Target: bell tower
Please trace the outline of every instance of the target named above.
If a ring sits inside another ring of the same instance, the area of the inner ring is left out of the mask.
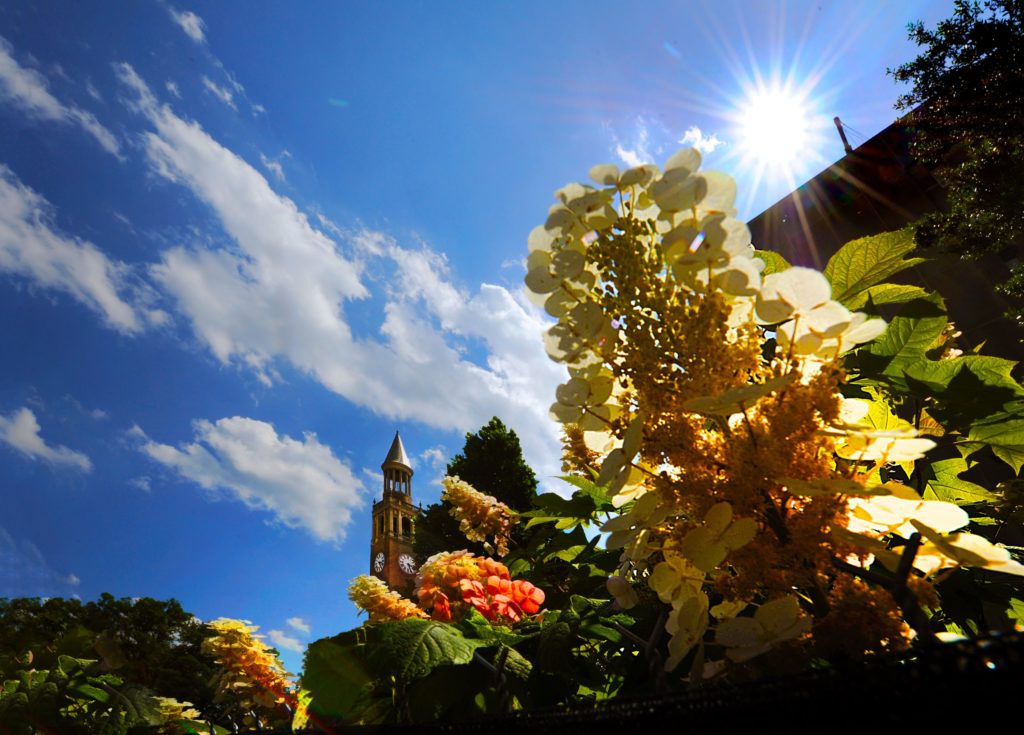
[[[418,564],[414,557],[412,543],[416,519],[421,511],[412,503],[411,492],[412,469],[400,436],[397,432],[386,458],[381,466],[384,474],[382,499],[373,503],[370,565],[372,574],[386,582],[391,589],[404,593],[411,593],[415,580]]]

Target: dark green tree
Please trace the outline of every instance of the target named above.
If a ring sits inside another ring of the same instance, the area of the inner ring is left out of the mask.
[[[202,711],[211,704],[213,692],[208,683],[217,669],[213,659],[200,651],[201,642],[210,634],[206,626],[174,600],[160,601],[148,598],[119,599],[105,593],[97,600],[84,603],[76,599],[0,598],[0,671],[9,673],[18,667],[17,662],[31,650],[35,668],[51,668],[60,654],[103,661],[104,668],[128,682],[164,696],[191,702]]]
[[[1003,252],[1024,241],[1024,178],[1019,174],[1024,168],[1024,96],[1019,92],[1024,84],[1024,0],[986,0],[982,3],[955,0],[952,16],[928,30],[921,22],[908,25],[909,38],[922,48],[919,57],[887,72],[898,82],[911,82],[912,89],[898,98],[897,109],[910,111],[908,116],[916,134],[911,149],[917,159],[929,166],[947,187],[948,209],[925,216],[918,224],[917,239],[921,247],[932,247],[968,258]],[[1018,264],[997,289],[1013,301],[1024,298],[1024,265]],[[1024,322],[1024,311],[1016,310],[1013,315]]]
[[[534,472],[525,462],[518,437],[515,432],[507,427],[495,416],[476,433],[467,433],[463,450],[452,458],[446,469],[446,475],[459,477],[472,485],[479,491],[493,496],[516,511],[526,511],[532,509],[532,500],[536,496],[537,480]],[[466,548],[479,554],[485,554],[482,545],[470,543],[459,530],[458,523],[449,513],[447,504],[439,503],[426,507],[416,526],[415,551],[422,560],[440,551],[448,551]],[[521,528],[513,530],[513,541],[521,541]]]

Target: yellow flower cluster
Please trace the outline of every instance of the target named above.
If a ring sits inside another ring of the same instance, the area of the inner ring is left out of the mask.
[[[255,635],[258,627],[246,621],[222,618],[206,624],[216,633],[203,641],[202,650],[213,657],[221,669],[215,684],[215,701],[225,701],[244,714],[242,721],[249,725],[246,719],[250,710],[258,710],[265,725],[284,725],[292,721],[286,706],[294,701],[290,691],[293,684],[279,659],[268,646]]]
[[[515,512],[492,496],[483,494],[455,475],[443,478],[442,501],[448,502],[452,506],[450,513],[460,524],[460,531],[471,541],[481,542],[489,553],[496,552],[499,557],[503,557],[508,553],[509,535],[516,518]],[[489,537],[493,540],[493,545],[487,541]]]
[[[156,729],[159,735],[176,735],[182,731],[178,722],[197,720],[202,716],[200,712],[192,707],[191,702],[182,702],[170,697],[155,696],[157,710],[164,723]]]
[[[697,660],[711,662],[710,670],[751,658],[786,640],[803,640],[815,624],[815,639],[845,628],[834,623],[836,611],[857,609],[868,651],[905,645],[907,632],[891,596],[845,578],[836,560],[866,560],[885,536],[920,532],[927,540],[918,561],[925,575],[962,563],[1021,573],[1006,552],[971,534],[951,533],[968,522],[952,504],[924,501],[914,491],[878,480],[882,464],[914,460],[935,445],[908,427],[880,432],[841,399],[839,390],[845,378],[838,360],[845,352],[882,334],[887,325],[833,301],[830,283],[819,271],[796,267],[770,273],[751,245],[749,229],[734,216],[735,182],[722,172],[700,172],[701,154],[689,148],[670,157],[662,170],[650,163],[621,172],[614,164],[596,166],[589,172],[597,187],[573,183],[557,191],[546,222],[530,233],[527,281],[529,297],[559,321],[544,336],[549,357],[568,366],[569,380],[557,389],[551,417],[582,430],[584,446],[600,458],[599,484],[609,487],[620,513],[605,524],[609,548],[622,548],[620,571],[607,586],[623,608],[636,603],[635,585],[648,585],[671,609],[668,669],[676,667],[695,647],[713,647]],[[776,334],[776,356],[766,360],[761,352],[767,329]]]
[[[429,617],[411,601],[403,597],[397,592],[390,590],[382,580],[373,576],[361,575],[351,581],[348,592],[349,599],[359,608],[369,613],[369,620],[374,623],[416,617],[424,618]]]

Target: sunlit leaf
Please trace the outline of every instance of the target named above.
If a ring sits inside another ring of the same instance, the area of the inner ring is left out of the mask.
[[[959,505],[996,501],[999,497],[981,486],[974,483],[960,478],[960,474],[968,470],[968,463],[963,458],[954,458],[930,463],[927,468],[927,489],[933,494],[935,499],[955,503]]]
[[[927,298],[929,294],[926,290],[918,286],[889,283],[880,283],[857,293],[843,303],[852,310],[859,310],[871,305],[899,304],[904,303],[920,298]]]
[[[1024,418],[1007,417],[987,423],[971,426],[966,442],[959,447],[961,452],[965,457],[988,446],[997,457],[1013,468],[1014,472],[1019,474],[1024,463]]]
[[[922,262],[924,258],[910,258],[906,257],[916,246],[914,231],[911,227],[900,230],[857,239],[848,243],[832,256],[823,273],[832,285],[832,297],[851,308],[851,300],[870,287],[907,268]]]
[[[762,272],[762,277],[774,273],[779,273],[792,267],[790,263],[780,254],[774,251],[762,250],[755,250],[754,257],[760,259],[765,266]]]

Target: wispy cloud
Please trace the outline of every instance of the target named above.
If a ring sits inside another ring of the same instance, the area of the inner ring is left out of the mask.
[[[237,110],[233,95],[231,91],[224,87],[219,86],[205,75],[201,79],[206,90],[232,109]]]
[[[60,597],[71,596],[75,588],[80,585],[80,580],[75,574],[58,572],[47,561],[36,545],[26,539],[16,540],[4,527],[0,526],[0,598],[35,597]]]
[[[273,646],[279,649],[289,650],[298,653],[302,653],[305,649],[305,645],[296,638],[288,635],[283,631],[278,630],[269,630],[267,634]]]
[[[61,103],[49,90],[46,78],[37,71],[21,66],[13,56],[13,46],[0,36],[0,99],[5,99],[31,118],[77,125],[94,138],[106,151],[123,160],[118,139],[91,114],[73,105]]]
[[[205,33],[206,24],[198,15],[191,11],[179,11],[172,7],[167,8],[173,20],[186,34],[190,38],[196,43],[203,44],[206,42]]]
[[[633,132],[624,139],[611,129],[614,154],[627,166],[633,167],[652,162],[654,158],[651,150],[650,131],[647,121],[643,117],[639,117],[635,120]]]
[[[165,88],[170,94],[176,98],[180,99],[182,95],[181,94],[180,89],[177,83],[169,80],[165,84]]]
[[[306,636],[311,635],[311,628],[309,624],[300,617],[291,617],[286,622],[288,626]]]
[[[143,319],[137,309],[120,294],[127,290],[128,268],[122,263],[110,259],[94,245],[59,233],[51,223],[53,219],[52,207],[46,199],[22,183],[10,169],[0,163],[0,272],[6,272],[29,278],[41,286],[65,292],[103,316],[108,325],[121,332],[132,333],[142,330]]]
[[[475,429],[498,414],[521,435],[527,456],[543,476],[559,472],[557,430],[545,415],[555,385],[563,379],[564,369],[547,359],[540,336],[547,322],[523,298],[498,285],[484,284],[474,293],[456,286],[444,258],[424,245],[404,248],[386,234],[365,230],[342,232],[338,243],[316,228],[289,198],[275,194],[262,173],[216,141],[197,124],[180,118],[167,106],[158,105],[150,90],[129,65],[118,67],[123,82],[136,91],[135,106],[154,127],[143,139],[152,172],[185,187],[212,209],[236,247],[211,250],[205,242],[166,250],[151,274],[174,298],[198,337],[221,362],[246,366],[270,382],[274,360],[284,358],[331,390],[386,417],[413,419],[434,427],[463,431]],[[384,294],[378,338],[355,338],[344,313],[344,303],[372,295],[363,279],[367,268],[380,270],[380,283],[391,284]]]
[[[436,470],[444,467],[447,463],[447,454],[444,447],[439,445],[424,450],[419,456],[428,466]]]
[[[290,157],[290,153],[286,149],[276,158],[271,158],[260,152],[261,162],[265,169],[272,173],[278,181],[283,183],[287,180],[283,169],[282,160],[286,158]]]
[[[698,126],[691,126],[685,132],[679,143],[694,147],[703,154],[711,153],[724,143],[715,134],[705,135]]]
[[[92,470],[92,464],[89,458],[83,453],[64,446],[47,444],[41,436],[41,428],[33,411],[23,406],[9,416],[0,415],[0,442],[9,446],[27,457],[57,465],[71,466],[88,473]]]
[[[303,528],[321,541],[342,542],[353,511],[363,506],[364,485],[352,472],[349,465],[339,460],[327,446],[320,443],[315,434],[306,432],[301,440],[278,434],[271,423],[236,416],[215,421],[197,420],[193,425],[193,441],[177,447],[153,441],[137,428],[131,433],[140,443],[140,450],[154,460],[217,496],[222,492],[243,502],[250,507],[271,511],[282,524],[293,528]]]

